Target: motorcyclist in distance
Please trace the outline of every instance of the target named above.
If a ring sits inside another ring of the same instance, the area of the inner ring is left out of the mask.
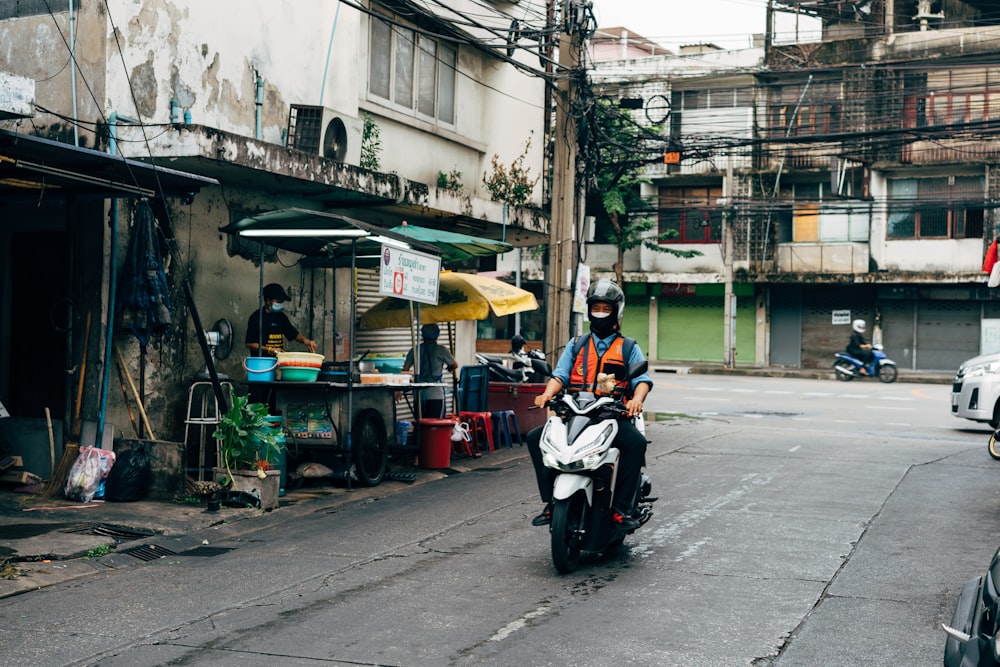
[[[873,359],[872,345],[866,339],[864,335],[866,328],[866,322],[862,319],[855,319],[852,324],[852,333],[846,350],[848,354],[862,362],[863,365],[860,371],[863,375],[868,375],[867,366]]]

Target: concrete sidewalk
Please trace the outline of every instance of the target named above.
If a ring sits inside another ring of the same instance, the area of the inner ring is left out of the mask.
[[[524,446],[517,446],[483,454],[480,458],[453,456],[448,470],[427,470],[397,463],[390,466],[391,477],[402,477],[408,481],[389,479],[374,487],[353,485],[349,491],[345,482],[332,480],[308,480],[307,485],[281,496],[278,509],[266,512],[257,509],[224,507],[214,512],[207,511],[205,501],[173,502],[148,500],[123,503],[102,502],[80,503],[57,498],[49,499],[9,490],[0,490],[0,598],[6,597],[109,570],[141,563],[152,558],[181,553],[241,536],[296,517],[367,499],[391,495],[416,484],[423,484],[479,468],[527,464],[528,453]]]
[[[662,374],[690,374],[795,378],[821,379],[836,380],[832,365],[828,368],[789,368],[773,366],[769,367],[757,367],[737,364],[736,368],[728,369],[719,364],[704,364],[700,363],[682,364],[667,364],[652,362],[649,369],[653,379]],[[899,368],[897,382],[912,383],[951,384],[956,371],[918,371]],[[851,382],[878,382],[878,379],[862,378]]]

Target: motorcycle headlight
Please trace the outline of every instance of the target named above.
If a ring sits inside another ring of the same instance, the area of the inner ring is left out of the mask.
[[[603,453],[601,449],[606,440],[613,434],[614,428],[612,424],[608,424],[605,428],[595,433],[586,439],[578,443],[576,448],[581,461],[585,461],[589,460],[595,462]]]

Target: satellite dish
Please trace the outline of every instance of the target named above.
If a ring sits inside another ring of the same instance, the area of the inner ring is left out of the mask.
[[[231,354],[234,342],[234,329],[232,323],[226,319],[221,319],[216,321],[211,330],[205,331],[204,334],[213,362],[213,366],[216,360],[224,360]],[[197,376],[202,379],[209,378],[210,376],[207,366],[201,373]],[[220,379],[229,380],[228,376],[221,374],[217,374]]]
[[[324,133],[322,155],[327,158],[335,160],[340,162],[344,162],[347,155],[348,147],[348,136],[347,129],[343,121],[339,118],[335,117],[328,123]]]

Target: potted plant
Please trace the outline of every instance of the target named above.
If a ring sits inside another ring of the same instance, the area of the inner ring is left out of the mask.
[[[249,403],[249,396],[238,396],[230,389],[230,408],[222,415],[213,436],[219,444],[219,466],[215,470],[217,479],[222,487],[230,491],[242,491],[259,498],[261,509],[272,509],[278,506],[280,471],[273,466],[282,449],[278,443],[274,426],[268,419],[268,405],[261,403]]]

